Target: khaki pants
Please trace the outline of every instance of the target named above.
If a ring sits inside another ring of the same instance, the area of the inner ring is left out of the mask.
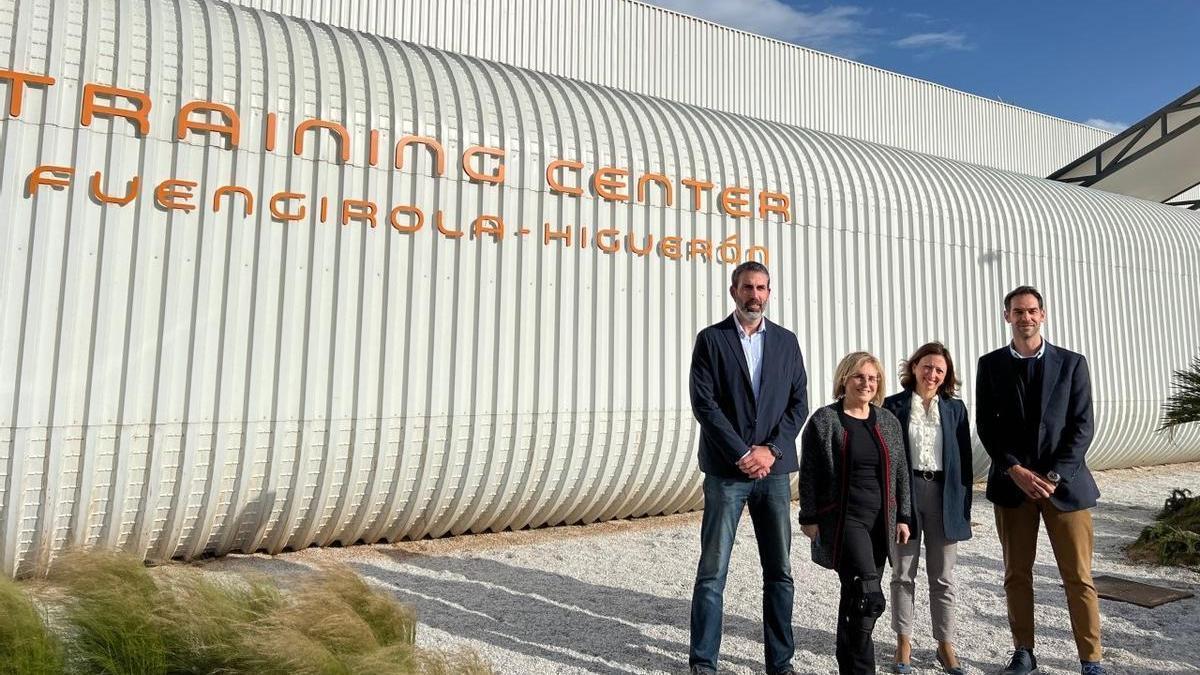
[[[1101,655],[1099,604],[1091,573],[1094,540],[1092,516],[1089,510],[1066,512],[1058,510],[1049,500],[1028,501],[1015,508],[995,507],[997,530],[1003,551],[1005,571],[1004,584],[1009,622],[1015,646],[1034,649],[1034,608],[1033,571],[1039,527],[1039,514],[1045,525],[1065,590],[1072,629],[1081,661],[1100,661]]]

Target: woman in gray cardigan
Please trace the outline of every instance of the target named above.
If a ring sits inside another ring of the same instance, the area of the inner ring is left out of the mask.
[[[880,407],[884,393],[880,362],[868,352],[855,352],[842,359],[835,372],[833,394],[837,401],[816,411],[805,426],[801,442],[799,522],[803,533],[812,540],[812,559],[818,564],[836,571],[842,584],[836,640],[836,654],[840,673],[857,675],[875,672],[872,631],[886,604],[881,585],[882,568],[891,541],[907,543],[910,514],[910,476],[900,424],[893,415]]]
[[[935,659],[949,675],[963,675],[954,648],[955,628],[955,593],[953,575],[956,558],[956,542],[971,538],[970,518],[973,479],[972,450],[968,414],[964,403],[955,397],[959,384],[949,350],[938,341],[920,346],[901,366],[900,381],[904,391],[884,399],[884,407],[895,415],[905,429],[905,445],[912,470],[913,534],[908,543],[895,546],[892,555],[891,608],[892,626],[897,635],[894,672],[910,674],[911,643],[916,575],[920,560],[921,542],[924,538],[933,635],[938,644]]]

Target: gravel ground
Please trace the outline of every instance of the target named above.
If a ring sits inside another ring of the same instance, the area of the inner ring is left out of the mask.
[[[501,673],[686,673],[690,592],[698,554],[699,513],[655,518],[387,545],[309,550],[275,556],[230,556],[207,563],[212,571],[265,572],[284,582],[318,564],[333,562],[351,565],[370,581],[416,608],[421,622],[417,641],[424,646],[473,648]],[[1128,562],[1121,551],[1153,517],[1172,487],[1186,487],[1200,493],[1200,463],[1098,472],[1096,477],[1103,495],[1094,513],[1096,525],[1096,572],[1200,593],[1200,573]],[[991,511],[979,485],[974,499],[975,538],[960,544],[958,565],[959,655],[970,673],[998,673],[1011,650],[1004,605],[1001,555]],[[1200,596],[1151,609],[1101,599],[1106,665],[1111,673],[1200,673]],[[725,631],[721,657],[722,673],[753,673],[762,671],[760,574],[753,534],[747,518],[737,536],[725,596]],[[795,631],[797,672],[816,673],[836,672],[833,648],[838,587],[835,574],[810,563],[807,543],[796,529],[793,545],[793,572],[796,585]],[[1043,531],[1036,573],[1038,655],[1041,674],[1079,672],[1065,602],[1049,545]],[[917,672],[936,672],[923,574],[918,577],[917,629],[912,663]],[[889,672],[894,636],[885,613],[876,630],[878,672]]]

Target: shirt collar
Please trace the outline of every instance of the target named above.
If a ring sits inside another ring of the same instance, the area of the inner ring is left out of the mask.
[[[735,311],[733,318],[739,337],[744,338],[748,337],[748,336],[738,318]],[[760,335],[765,334],[767,326],[767,321],[764,316],[759,325],[758,329],[753,333]]]
[[[1043,337],[1039,350],[1031,356],[1027,357],[1022,355],[1016,350],[1011,341],[1008,346],[1010,353],[1014,358],[1021,359],[1025,359],[1029,358],[1034,359],[1040,359],[1043,357],[1047,343],[1047,342]]]

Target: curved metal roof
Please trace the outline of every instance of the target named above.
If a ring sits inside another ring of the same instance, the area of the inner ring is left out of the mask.
[[[564,79],[432,49],[216,3],[0,0],[0,14],[14,30],[0,36],[0,64],[58,77],[56,85],[28,93],[21,118],[0,117],[0,251],[0,566],[9,573],[34,569],[67,545],[97,545],[164,557],[399,539],[667,513],[697,508],[701,498],[694,456],[696,433],[685,388],[694,332],[728,313],[727,267],[712,258],[602,251],[534,237],[443,236],[431,224],[416,233],[323,219],[314,201],[303,220],[285,223],[266,215],[266,197],[283,190],[442,210],[452,228],[491,213],[531,228],[609,225],[619,231],[766,246],[775,282],[770,317],[797,332],[809,364],[812,402],[825,402],[836,359],[853,349],[868,348],[892,365],[926,339],[944,339],[958,356],[969,404],[974,358],[1006,341],[999,300],[1017,283],[1036,283],[1048,296],[1048,339],[1089,355],[1094,376],[1098,431],[1089,461],[1096,468],[1200,459],[1200,430],[1184,429],[1170,442],[1154,432],[1171,371],[1191,361],[1200,306],[1200,215],[1157,204]],[[678,182],[674,203],[556,195],[546,187],[546,163],[559,157],[599,166],[783,192],[792,198],[791,218],[729,217],[710,195],[696,210]],[[233,209],[166,210],[146,192],[127,206],[102,205],[89,195],[87,177],[96,170],[114,192],[130,177],[193,179],[201,206],[223,185],[246,185],[261,205],[253,218]],[[145,91],[153,98],[146,139],[120,118],[79,125],[79,91],[90,81]],[[234,150],[210,135],[174,140],[176,110],[195,99],[220,102],[240,112],[245,142]],[[345,121],[351,138],[349,162],[327,134],[295,154],[288,143],[264,149],[268,112],[284,130],[310,118]],[[380,131],[385,149],[407,134],[430,135],[445,144],[448,169],[440,176],[426,151],[372,165],[366,149],[371,130]],[[476,144],[504,148],[507,177],[501,186],[470,181],[456,159]],[[74,183],[29,197],[21,192],[32,167],[45,162],[77,167]]]

